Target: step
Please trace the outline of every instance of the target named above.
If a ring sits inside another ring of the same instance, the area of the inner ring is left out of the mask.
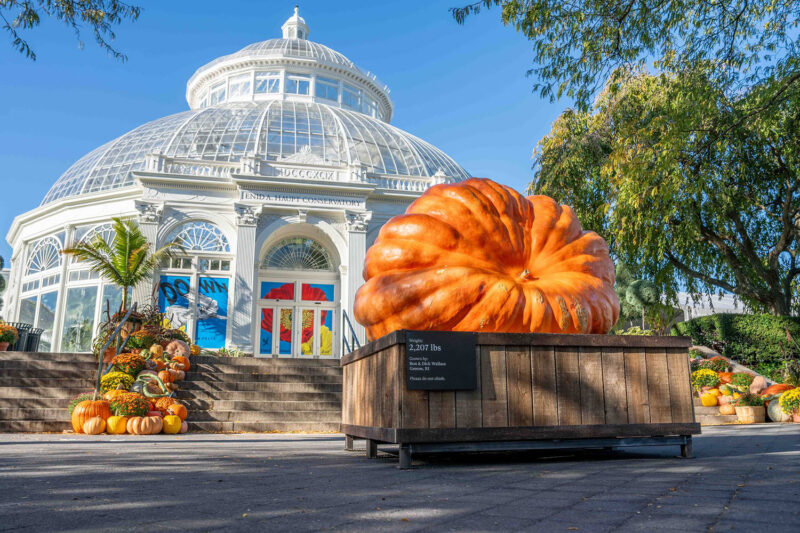
[[[207,410],[219,411],[226,410],[263,412],[276,411],[321,410],[341,410],[341,399],[327,400],[320,400],[314,397],[314,399],[299,401],[242,401],[220,400],[203,400],[193,399],[181,400],[189,407],[190,411]],[[1,399],[0,406],[3,406]],[[30,407],[36,407],[35,404]],[[67,401],[65,405],[69,405]]]
[[[189,421],[250,422],[283,422],[295,420],[302,420],[312,422],[341,422],[341,409],[332,410],[315,410],[287,411],[282,410],[264,411],[213,410],[189,412]],[[47,417],[29,418],[32,419],[48,419]]]
[[[27,398],[0,398],[0,409],[23,408],[57,408],[66,410],[68,407],[73,395],[54,398],[44,398],[39,396]]]
[[[7,369],[20,369],[39,370],[62,369],[60,370],[75,369],[89,371],[97,371],[97,364],[95,361],[89,362],[74,362],[56,361],[32,359],[0,359],[0,372],[4,372]]]
[[[181,399],[207,402],[228,401],[245,401],[249,402],[270,401],[333,401],[341,403],[342,396],[342,392],[313,392],[273,391],[269,392],[257,391],[212,391],[214,392],[192,390],[194,391],[180,390],[176,392],[176,397]]]
[[[266,423],[258,422],[193,422],[189,420],[189,430],[192,431],[213,433],[228,432],[315,432],[338,433],[340,426],[339,422],[316,422],[302,421],[270,422]]]
[[[212,393],[223,391],[227,393],[236,391],[247,392],[245,391],[260,392],[341,392],[343,386],[339,383],[275,382],[226,382],[212,383],[205,381],[184,381],[180,383],[181,390],[195,392],[193,391]]]
[[[86,382],[84,385],[75,387],[40,387],[32,388],[8,386],[0,386],[0,398],[71,398],[83,392],[94,391],[94,383]]]
[[[213,364],[239,366],[285,365],[299,365],[340,367],[340,359],[320,359],[286,358],[274,358],[270,357],[258,358],[248,357],[240,358],[236,358],[205,356],[192,356],[189,361],[199,364]]]
[[[736,423],[739,418],[735,415],[716,415],[712,416],[708,415],[696,415],[695,420],[702,425],[708,426],[715,425],[723,425]]]
[[[234,383],[257,382],[261,383],[278,382],[292,382],[301,383],[310,381],[316,383],[329,383],[342,384],[342,375],[317,375],[295,374],[255,373],[235,373],[213,374],[202,372],[188,374],[182,383],[204,382],[207,383]]]
[[[10,352],[0,352],[0,360],[32,360],[55,361],[80,363],[91,362],[97,365],[97,360],[93,354],[60,353],[38,352]]]
[[[0,375],[4,379],[16,378],[17,379],[25,378],[46,379],[95,379],[97,372],[97,368],[89,370],[66,367],[65,368],[41,369],[30,369],[8,368],[0,369]]]
[[[87,388],[85,387],[93,388],[94,384],[94,380],[91,375],[83,379],[75,378],[47,378],[29,377],[25,378],[15,377],[5,377],[4,374],[0,374],[0,388],[7,387],[30,388],[50,387],[53,388]]]
[[[311,375],[342,376],[342,369],[339,367],[298,365],[256,366],[223,366],[199,365],[193,364],[190,371],[206,375],[254,374],[275,374],[279,375],[294,374]]]
[[[66,418],[62,421],[51,420],[53,421],[34,420],[30,421],[26,420],[0,420],[0,433],[25,432],[56,432],[60,433],[66,430],[72,430],[71,423]]]

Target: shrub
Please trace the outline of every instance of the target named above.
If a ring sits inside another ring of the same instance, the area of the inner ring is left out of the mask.
[[[720,381],[717,373],[712,370],[706,369],[701,369],[691,373],[691,383],[694,389],[699,391],[703,387],[714,387],[718,385]]]
[[[736,401],[736,406],[763,406],[765,402],[765,398],[758,395],[747,392],[741,395]]]
[[[800,318],[770,315],[717,314],[697,318],[677,324],[672,329],[672,333],[691,337],[694,344],[707,346],[740,363],[751,367],[761,363],[780,363],[784,358],[781,347],[787,344],[786,329],[795,338],[800,339]]]
[[[730,364],[725,358],[719,357],[712,357],[712,358],[699,362],[699,368],[706,368],[712,370],[716,372],[726,372],[730,369]]]
[[[795,388],[795,389],[785,392],[780,396],[779,403],[780,406],[783,411],[788,414],[797,413],[800,408],[800,388]]]
[[[753,381],[755,377],[753,374],[745,373],[734,373],[731,379],[731,384],[739,389],[744,389],[749,388]]]
[[[110,390],[120,388],[127,390],[132,386],[135,380],[134,377],[126,373],[117,371],[118,372],[110,372],[101,377],[101,392],[104,393]]]
[[[9,344],[13,344],[17,342],[18,338],[18,333],[17,329],[9,325],[4,323],[0,323],[0,342],[8,342]]]
[[[658,333],[654,330],[644,330],[638,326],[634,326],[620,332],[620,335],[628,335],[649,336],[654,336]]]
[[[123,372],[132,376],[136,376],[139,372],[145,368],[145,360],[141,355],[132,353],[123,353],[116,356],[112,360],[112,366],[118,371]]]

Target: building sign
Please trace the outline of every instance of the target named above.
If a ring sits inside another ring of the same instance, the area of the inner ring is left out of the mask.
[[[407,331],[406,339],[407,390],[475,390],[477,386],[477,334],[467,332],[414,331]]]
[[[241,200],[253,200],[283,206],[290,205],[304,207],[339,208],[348,208],[365,209],[365,200],[360,198],[336,197],[311,194],[307,194],[299,195],[286,193],[256,192],[244,190],[241,193]]]
[[[318,169],[300,168],[288,167],[275,167],[277,171],[277,175],[281,177],[302,179],[321,180],[333,181],[337,179],[337,171]]]

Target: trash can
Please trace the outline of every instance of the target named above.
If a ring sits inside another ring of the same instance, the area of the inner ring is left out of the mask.
[[[8,324],[17,329],[19,337],[17,341],[12,345],[9,346],[8,351],[26,351],[28,334],[32,328],[32,324],[20,323],[10,323]]]
[[[39,328],[33,328],[28,332],[25,351],[30,352],[39,352],[39,345],[43,329]]]

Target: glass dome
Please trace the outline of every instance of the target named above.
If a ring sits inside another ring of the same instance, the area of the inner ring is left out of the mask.
[[[244,156],[254,156],[265,161],[298,161],[321,164],[342,165],[361,163],[368,172],[393,176],[430,177],[438,172],[457,180],[469,178],[469,174],[451,158],[434,146],[396,127],[361,113],[317,103],[273,100],[265,102],[227,103],[199,110],[186,111],[147,123],[89,153],[78,161],[59,178],[45,197],[43,204],[67,197],[123,188],[135,184],[131,172],[144,169],[146,154],[157,153],[176,159],[236,163]]]

